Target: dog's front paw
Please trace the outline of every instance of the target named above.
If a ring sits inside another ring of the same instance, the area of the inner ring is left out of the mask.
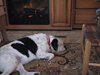
[[[54,54],[50,53],[49,52],[46,59],[48,60],[48,61],[52,59],[53,57],[54,59]]]
[[[37,57],[39,59],[52,60],[50,59],[54,58],[54,54],[52,53],[40,53],[42,54],[38,54]]]
[[[40,75],[40,72],[28,72],[24,75]]]
[[[40,75],[40,73],[36,73],[33,75]]]

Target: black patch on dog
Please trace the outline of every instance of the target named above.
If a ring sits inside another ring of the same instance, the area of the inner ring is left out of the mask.
[[[59,50],[58,49],[58,40],[57,39],[53,39],[53,42],[52,40],[51,44],[55,51]]]
[[[35,42],[31,39],[27,37],[24,38],[18,39],[18,41],[20,41],[24,44],[19,43],[15,43],[11,45],[11,46],[17,50],[21,53],[27,56],[28,58],[29,56],[28,50],[30,50],[35,56],[38,48]]]
[[[29,50],[34,54],[36,55],[36,53],[38,49],[37,45],[33,40],[28,37],[25,37],[20,39],[17,41],[22,41],[20,42],[24,43],[25,47]]]
[[[18,43],[13,43],[11,46],[17,50],[21,53],[27,56],[28,58],[29,56],[28,50],[25,46],[25,45]]]

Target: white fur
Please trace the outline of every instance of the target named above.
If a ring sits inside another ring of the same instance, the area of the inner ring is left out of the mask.
[[[14,43],[19,43],[23,44],[22,42],[18,41],[17,40],[5,45],[0,48],[0,71],[3,72],[1,75],[8,75],[14,71],[14,70],[18,70],[20,73],[20,75],[35,75],[36,73],[40,73],[38,72],[28,72],[24,69],[23,64],[25,64],[29,62],[34,59],[44,59],[51,60],[54,56],[54,54],[53,53],[49,53],[50,47],[48,44],[48,41],[46,37],[47,35],[42,33],[38,34],[36,34],[29,36],[28,37],[32,39],[37,44],[38,48],[37,53],[36,51],[36,55],[35,55],[29,51],[29,57],[26,57],[28,56],[22,54],[16,50],[10,45]],[[60,39],[57,38],[59,42],[58,41],[59,45],[58,52],[64,50],[63,43]],[[49,35],[48,34],[49,38],[50,38],[50,41],[51,43],[53,39],[56,38],[56,37]],[[51,48],[52,50],[50,51],[55,52],[51,46]]]

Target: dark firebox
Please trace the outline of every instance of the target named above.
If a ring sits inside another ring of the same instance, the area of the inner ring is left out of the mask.
[[[45,25],[49,24],[49,0],[6,0],[8,13],[9,23],[14,25],[18,24],[17,25],[19,24],[20,26],[20,24],[25,25],[29,24],[36,25],[34,24],[39,25]]]

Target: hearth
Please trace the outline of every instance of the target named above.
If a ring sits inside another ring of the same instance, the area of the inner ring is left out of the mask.
[[[34,25],[48,25],[50,20],[49,19],[49,0],[6,0],[7,9],[8,13],[8,19],[10,24],[15,25],[31,25],[29,24]]]

